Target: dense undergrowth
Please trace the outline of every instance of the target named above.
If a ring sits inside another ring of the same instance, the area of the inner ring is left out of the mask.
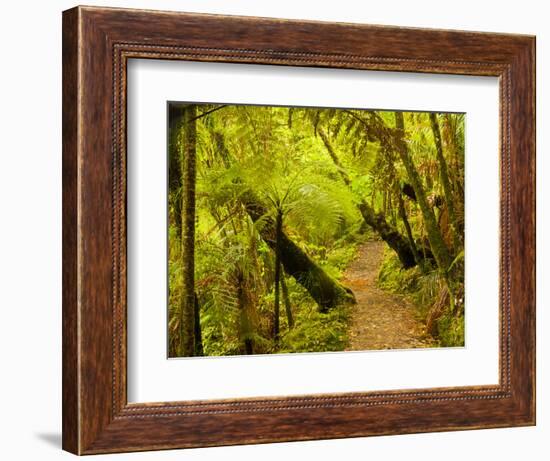
[[[464,317],[463,294],[454,299],[454,306],[451,306],[447,286],[440,272],[436,269],[422,271],[418,266],[408,269],[402,269],[398,259],[390,252],[386,250],[378,279],[378,284],[381,288],[395,293],[404,294],[413,301],[416,308],[416,317],[422,322],[426,324],[426,333],[432,336],[440,347],[461,347],[465,345]],[[458,292],[463,293],[463,285]]]
[[[169,106],[169,186],[168,197],[169,231],[169,356],[208,356],[332,351],[345,350],[349,343],[349,331],[354,299],[353,291],[345,285],[343,274],[366,237],[384,241],[388,248],[379,278],[382,288],[410,296],[418,307],[418,317],[442,346],[456,346],[464,343],[463,311],[463,245],[464,169],[463,114],[438,114],[390,111],[274,107],[174,103]]]
[[[229,262],[230,255],[203,246],[199,247],[200,266],[197,274],[198,286],[202,293],[203,311],[201,316],[202,336],[204,355],[213,356],[242,355],[246,353],[243,344],[245,339],[252,341],[254,354],[343,351],[349,344],[349,327],[353,306],[343,302],[327,312],[321,312],[316,302],[312,299],[307,290],[292,277],[285,276],[289,304],[292,311],[293,325],[289,325],[288,318],[283,311],[280,317],[280,335],[275,339],[272,334],[272,314],[275,294],[273,285],[272,254],[266,243],[258,239],[253,268],[266,279],[267,283],[258,285],[248,293],[247,309],[243,312],[235,305],[234,294],[228,285],[227,272],[220,272],[220,259]],[[370,237],[371,233],[357,225],[353,231],[328,246],[302,243],[301,247],[312,256],[323,270],[336,279],[341,279],[344,271],[356,255],[357,246]],[[172,277],[170,295],[172,300],[171,305],[177,305],[175,301],[181,296],[181,285],[177,260],[170,271]],[[177,329],[176,316],[172,316],[171,329]]]

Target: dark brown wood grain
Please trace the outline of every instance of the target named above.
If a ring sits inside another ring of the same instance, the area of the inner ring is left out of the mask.
[[[78,266],[77,231],[77,182],[78,172],[77,168],[78,136],[78,89],[77,10],[72,10],[65,14],[63,19],[62,78],[63,117],[62,122],[62,136],[63,140],[62,165],[63,196],[62,211],[62,237],[63,241],[62,252],[62,284],[63,288],[62,299],[62,385],[63,417],[62,426],[63,447],[70,452],[79,452],[78,437],[78,401],[79,397],[78,386],[78,343],[77,323],[78,301],[77,288]]]
[[[535,71],[535,38],[526,36],[238,17],[81,7],[63,13],[63,449],[80,454],[312,439],[528,425],[535,423]],[[441,73],[500,76],[501,180],[500,385],[456,388],[213,401],[128,404],[126,397],[126,166],[126,62],[132,58],[165,59]]]

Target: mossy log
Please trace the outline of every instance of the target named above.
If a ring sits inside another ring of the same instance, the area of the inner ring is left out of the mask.
[[[341,303],[355,303],[355,297],[352,291],[330,276],[282,231],[280,239],[280,252],[281,262],[286,272],[305,288],[317,303],[321,312],[325,312]],[[253,194],[251,190],[241,195],[242,202],[251,219],[256,223],[261,217],[263,221],[259,231],[265,242],[275,251],[276,245],[276,224],[275,220],[267,216],[267,210]]]
[[[358,203],[358,208],[365,222],[375,230],[383,241],[385,241],[389,247],[393,249],[397,255],[404,269],[414,267],[417,263],[413,251],[408,241],[399,233],[395,227],[388,223],[382,213],[377,213],[365,202]]]

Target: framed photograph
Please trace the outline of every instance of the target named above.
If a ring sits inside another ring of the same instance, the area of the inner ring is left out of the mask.
[[[63,13],[63,449],[76,454],[86,454],[531,425],[535,424],[535,38],[529,36],[88,7],[76,7]]]

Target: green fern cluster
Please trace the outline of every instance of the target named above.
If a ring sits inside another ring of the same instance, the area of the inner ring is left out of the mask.
[[[402,263],[388,247],[380,272],[379,285],[385,289],[411,296],[419,307],[419,316],[425,319],[438,308],[435,332],[442,345],[457,345],[464,341],[463,312],[463,250],[452,247],[452,263],[445,278],[437,268],[427,240],[426,215],[410,196],[403,201],[403,189],[409,179],[407,170],[397,154],[401,135],[405,136],[411,163],[417,169],[427,196],[436,197],[443,195],[441,170],[427,113],[405,113],[405,119],[410,129],[403,133],[397,129],[393,111],[299,108],[197,104],[196,137],[195,231],[194,236],[195,266],[194,283],[204,355],[227,355],[345,350],[347,346],[353,295],[341,285],[345,272],[357,254],[357,248],[367,239],[394,236],[419,251],[411,269],[402,269]],[[182,200],[189,185],[182,182],[183,138],[177,134],[183,125],[172,122],[169,134],[169,347],[171,355],[175,355],[180,341],[184,279],[190,279],[183,269],[182,254]],[[460,114],[439,114],[443,140],[459,226],[464,222],[463,190],[464,180],[464,116]],[[279,275],[276,250],[283,240],[288,245],[284,248],[301,262],[293,273],[288,262]],[[447,243],[455,236],[444,230],[444,213],[434,206],[433,214]],[[333,284],[336,301],[324,304],[326,284]],[[274,313],[274,305],[280,306],[279,316]]]

